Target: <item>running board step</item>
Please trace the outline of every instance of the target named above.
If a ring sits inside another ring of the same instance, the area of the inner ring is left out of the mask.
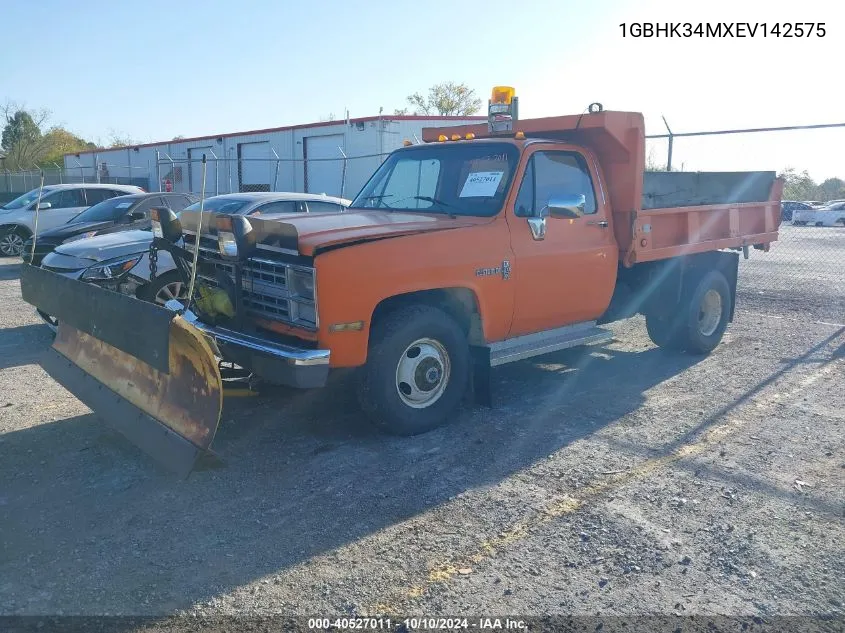
[[[596,321],[590,321],[575,324],[556,329],[517,337],[489,345],[490,366],[493,367],[569,348],[606,342],[612,338],[612,333],[596,326]]]

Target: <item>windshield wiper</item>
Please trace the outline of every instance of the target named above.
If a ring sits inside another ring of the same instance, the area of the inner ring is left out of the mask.
[[[385,208],[393,208],[383,202],[383,199],[389,197],[393,197],[393,194],[381,194],[379,195],[372,195],[363,197],[362,200],[367,201],[373,200],[377,200],[382,203]],[[372,207],[375,208],[380,208],[378,207]]]
[[[454,209],[458,208],[456,206],[433,197],[427,196],[414,196],[413,199],[417,200],[426,201],[431,203],[436,204],[444,208],[444,210],[451,208]],[[451,212],[446,211],[450,218],[455,219],[457,218],[457,215]]]

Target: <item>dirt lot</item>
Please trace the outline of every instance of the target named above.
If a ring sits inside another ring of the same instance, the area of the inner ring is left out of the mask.
[[[467,410],[450,426],[413,439],[376,436],[356,411],[352,394],[343,383],[327,390],[228,402],[215,444],[227,465],[177,482],[103,424],[34,364],[51,337],[19,295],[17,261],[0,262],[0,614],[363,614],[717,614],[762,616],[845,613],[845,388],[845,229],[787,229],[775,252],[744,261],[737,317],[718,351],[704,359],[663,352],[650,344],[640,318],[612,326],[617,339],[604,347],[562,353],[496,370],[496,408]]]

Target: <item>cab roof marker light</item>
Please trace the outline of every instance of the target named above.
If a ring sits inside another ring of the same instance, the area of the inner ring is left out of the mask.
[[[470,132],[465,135],[465,139],[467,140],[471,140],[475,139],[475,134]]]
[[[452,141],[456,141],[461,140],[461,136],[458,134],[454,134],[450,137]]]
[[[448,139],[447,135],[441,134],[438,137],[438,141],[441,142],[446,142]]]

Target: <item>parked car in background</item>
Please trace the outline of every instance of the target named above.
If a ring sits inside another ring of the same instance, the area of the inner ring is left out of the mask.
[[[185,297],[187,291],[178,274],[170,254],[163,251],[158,254],[155,282],[150,282],[149,250],[153,237],[152,230],[130,230],[121,232],[94,236],[60,245],[42,259],[41,267],[75,279],[80,279],[163,305],[169,299]],[[341,213],[351,205],[350,200],[317,194],[304,194],[284,192],[257,192],[219,195],[204,200],[203,210],[226,214],[260,215],[266,219],[292,213]],[[55,320],[39,312],[48,324],[55,328]],[[199,202],[187,206],[186,210],[199,210],[200,206]]]
[[[809,210],[813,208],[810,202],[790,201],[782,201],[781,206],[781,215],[782,221],[791,221],[793,217],[793,212],[798,209],[803,210]]]
[[[801,226],[808,225],[820,227],[824,226],[828,227],[835,226],[839,224],[845,225],[845,201],[831,203],[823,207],[807,210],[797,210],[793,212],[793,217],[792,224]]]
[[[814,208],[825,206],[826,203],[819,201],[802,201],[806,204],[809,205]]]
[[[177,212],[196,202],[199,198],[192,194],[162,192],[125,195],[110,198],[90,207],[72,218],[67,223],[42,232],[39,227],[39,233],[35,241],[35,251],[32,255],[33,237],[29,237],[25,243],[22,255],[23,262],[39,265],[44,257],[59,245],[96,235],[101,235],[136,229],[144,229],[149,230],[151,226],[150,209],[154,207],[167,207]]]
[[[43,187],[38,215],[38,232],[45,231],[63,224],[87,208],[112,197],[145,192],[140,187],[124,185],[84,184],[61,184]],[[34,189],[0,207],[0,256],[21,256],[25,242],[32,234],[35,227],[35,206],[38,201],[39,189]]]

